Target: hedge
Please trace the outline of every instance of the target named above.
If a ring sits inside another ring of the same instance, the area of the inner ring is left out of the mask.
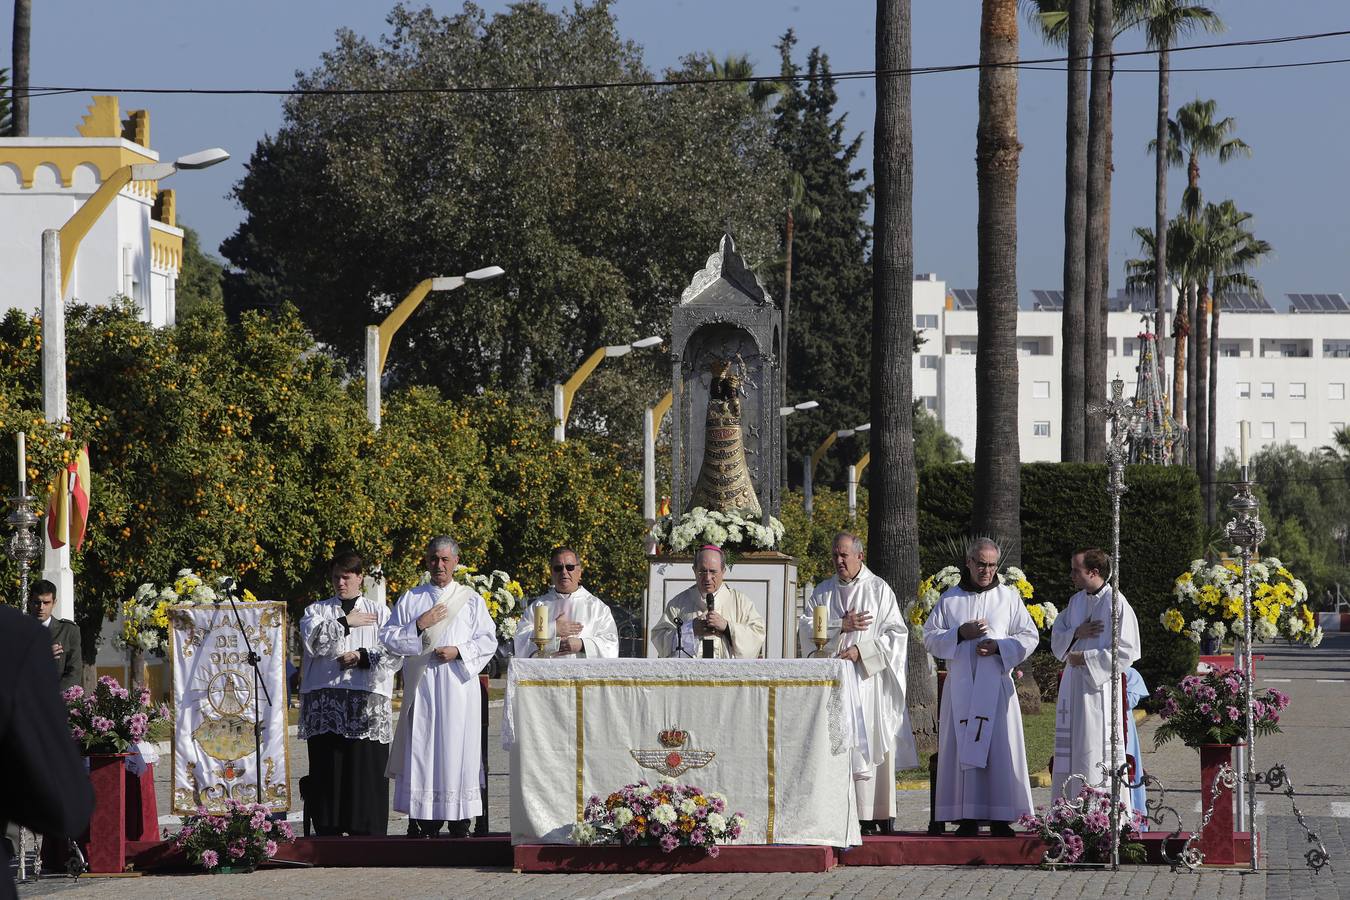
[[[1126,466],[1121,511],[1120,588],[1133,607],[1140,623],[1143,654],[1136,667],[1151,689],[1174,682],[1195,668],[1195,645],[1163,630],[1158,618],[1169,603],[1174,580],[1200,555],[1204,517],[1199,482],[1193,470],[1184,467]],[[1106,491],[1107,469],[1102,464],[1032,463],[1021,465],[1022,564],[1036,590],[1037,599],[1050,601],[1063,610],[1072,593],[1068,572],[1070,555],[1077,549],[1095,545],[1111,552],[1110,498]],[[973,466],[967,463],[929,467],[920,474],[919,505],[920,554],[924,572],[929,574],[949,562],[944,545],[969,535],[973,493]]]

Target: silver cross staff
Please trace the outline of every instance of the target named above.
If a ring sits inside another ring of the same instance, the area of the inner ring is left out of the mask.
[[[1121,710],[1119,657],[1120,615],[1118,604],[1120,563],[1120,513],[1121,495],[1128,490],[1123,477],[1124,466],[1129,454],[1129,442],[1139,433],[1144,412],[1138,399],[1128,401],[1123,398],[1124,382],[1117,376],[1111,383],[1111,399],[1102,405],[1092,404],[1088,407],[1089,414],[1104,414],[1112,427],[1106,446],[1106,459],[1108,467],[1107,491],[1112,501],[1111,630],[1111,722],[1111,756],[1110,775],[1112,803],[1111,808],[1111,864],[1113,871],[1119,868],[1120,807],[1123,767],[1121,756]]]

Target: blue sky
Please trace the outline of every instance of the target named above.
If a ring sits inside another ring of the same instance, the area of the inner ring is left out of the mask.
[[[312,68],[340,26],[374,38],[391,3],[371,0],[236,0],[228,4],[143,0],[118,8],[93,0],[42,0],[34,5],[32,85],[36,86],[274,88],[291,86],[295,70]],[[1172,108],[1192,98],[1214,98],[1255,152],[1251,159],[1204,164],[1202,186],[1211,201],[1229,197],[1255,215],[1254,230],[1274,246],[1276,257],[1256,271],[1273,303],[1282,308],[1286,292],[1350,291],[1350,192],[1344,170],[1350,139],[1350,64],[1282,70],[1173,74]],[[687,52],[748,53],[766,75],[777,70],[774,42],[789,25],[797,30],[801,53],[819,44],[838,71],[872,67],[874,4],[860,0],[620,0],[614,5],[622,33],[644,47],[648,66],[659,71]],[[936,273],[954,287],[973,287],[976,281],[974,157],[977,73],[916,76],[913,88],[916,161],[915,271]],[[175,176],[182,219],[200,231],[210,251],[235,229],[243,214],[226,196],[259,138],[280,127],[280,99],[273,97],[185,97],[141,95],[122,93],[122,109],[146,107],[152,111],[152,143],[167,158],[214,144],[228,148],[235,158],[211,170]],[[1023,70],[1020,83],[1019,130],[1024,145],[1019,192],[1019,283],[1021,290],[1059,287],[1062,257],[1064,73]],[[1130,227],[1152,224],[1153,166],[1143,147],[1153,133],[1156,75],[1121,72],[1115,78],[1115,160],[1111,260],[1112,287],[1122,283],[1124,260],[1137,254]],[[1243,39],[1350,29],[1345,0],[1306,0],[1282,4],[1215,1],[1230,29],[1221,39]],[[913,29],[916,66],[977,61],[979,3],[969,0],[915,0]],[[1283,45],[1173,54],[1173,67],[1272,63],[1350,57],[1350,36]],[[72,135],[89,98],[68,96],[33,100],[33,135]],[[870,81],[852,81],[838,87],[849,133],[865,133],[864,161],[869,171],[875,95]],[[1022,57],[1055,55],[1024,26]],[[12,3],[0,3],[0,34],[11,34]],[[1184,174],[1173,169],[1169,191],[1175,209]],[[1154,65],[1146,56],[1119,61],[1121,69]],[[1139,49],[1143,40],[1133,35],[1118,40],[1117,49]],[[446,14],[462,8],[460,2],[433,2],[431,6]],[[506,9],[507,2],[481,0],[488,12]]]

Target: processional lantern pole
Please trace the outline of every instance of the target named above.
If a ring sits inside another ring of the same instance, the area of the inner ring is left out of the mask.
[[[1244,451],[1236,493],[1228,505],[1234,516],[1226,526],[1226,533],[1241,561],[1242,571],[1244,634],[1242,652],[1237,662],[1244,674],[1244,692],[1246,729],[1242,780],[1246,789],[1247,811],[1247,827],[1251,835],[1250,871],[1257,872],[1259,866],[1255,822],[1257,778],[1255,764],[1253,701],[1254,660],[1253,653],[1254,634],[1252,612],[1251,560],[1265,536],[1265,528],[1259,517],[1259,502],[1253,493],[1246,457]]]

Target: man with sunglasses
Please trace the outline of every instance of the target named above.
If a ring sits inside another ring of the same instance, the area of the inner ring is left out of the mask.
[[[1033,809],[1020,710],[1011,672],[1038,648],[1039,633],[1016,588],[999,582],[1000,548],[991,540],[982,537],[969,544],[962,581],[942,594],[924,625],[924,647],[933,656],[948,661],[940,707],[938,767],[933,815],[934,822],[960,821],[957,837],[977,836],[981,822],[989,822],[994,836],[1013,836],[1012,822]]]
[[[521,657],[533,656],[572,658],[616,658],[618,654],[618,639],[616,623],[610,608],[581,585],[583,571],[578,555],[572,548],[564,546],[553,550],[550,556],[552,589],[531,601],[519,623],[515,635],[515,655]],[[546,609],[545,620],[550,641],[539,651],[533,643],[535,608],[540,606]]]

